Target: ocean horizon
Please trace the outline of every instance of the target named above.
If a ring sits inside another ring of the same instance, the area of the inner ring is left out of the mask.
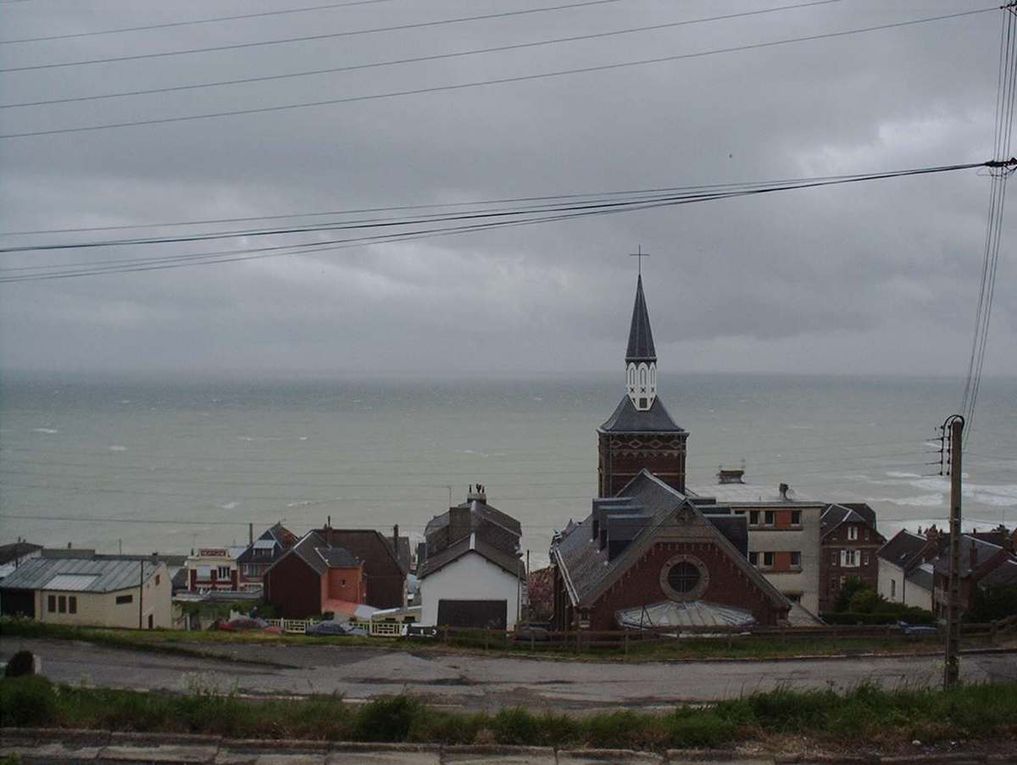
[[[418,374],[244,376],[238,373],[207,376],[4,372],[0,388],[0,541],[21,537],[49,546],[93,547],[100,551],[184,553],[195,547],[246,542],[250,523],[256,533],[279,520],[299,534],[330,519],[335,526],[399,529],[417,538],[428,520],[464,498],[468,484],[485,483],[491,504],[519,519],[535,566],[545,562],[553,531],[586,515],[597,486],[596,431],[624,394],[623,374],[602,372],[566,376],[521,374],[492,381],[466,372],[452,380]],[[900,528],[946,523],[949,480],[939,475],[938,427],[958,406],[964,382],[956,378],[704,373],[678,375],[661,372],[660,395],[675,421],[688,430],[688,484],[695,489],[709,489],[719,467],[746,467],[746,481],[773,489],[786,482],[798,498],[826,501],[865,501],[877,509],[880,530],[888,537]],[[965,447],[964,512],[967,528],[1017,524],[1017,378],[985,377],[973,429]]]

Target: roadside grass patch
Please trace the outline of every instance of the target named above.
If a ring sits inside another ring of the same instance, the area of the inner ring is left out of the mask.
[[[430,709],[418,698],[399,696],[378,699],[357,707],[344,701],[341,696],[316,696],[300,700],[248,699],[210,687],[187,695],[57,686],[40,676],[0,679],[0,713],[5,725],[120,730],[175,733],[190,732],[239,737],[454,744],[487,743],[539,746],[578,746],[662,750],[667,748],[720,747],[750,740],[764,741],[775,736],[803,737],[847,747],[870,741],[893,746],[917,739],[926,743],[965,739],[992,740],[1017,736],[1017,684],[963,686],[946,692],[929,689],[885,690],[869,683],[840,695],[831,689],[798,691],[783,688],[698,707],[680,707],[662,714],[623,710],[577,717],[516,707],[491,714]]]

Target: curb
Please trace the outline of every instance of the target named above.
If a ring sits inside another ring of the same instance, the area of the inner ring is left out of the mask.
[[[0,727],[0,754],[14,754],[27,763],[116,762],[155,762],[177,765],[235,760],[237,755],[254,755],[274,761],[299,760],[316,757],[324,763],[329,756],[346,754],[405,755],[419,754],[441,763],[453,763],[464,758],[499,759],[514,763],[525,763],[528,758],[555,763],[673,764],[698,762],[749,765],[790,765],[795,762],[816,765],[963,765],[968,763],[1017,764],[1017,752],[1002,754],[966,752],[889,755],[792,754],[752,753],[729,749],[668,749],[665,753],[619,749],[555,749],[551,747],[500,745],[453,745],[398,743],[340,742],[306,740],[234,739],[210,735],[122,732],[69,729]]]

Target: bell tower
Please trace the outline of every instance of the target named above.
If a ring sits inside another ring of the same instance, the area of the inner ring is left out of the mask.
[[[636,292],[625,359],[626,369],[626,393],[610,418],[598,428],[599,478],[598,497],[615,497],[641,470],[646,469],[680,492],[685,492],[686,454],[687,432],[675,423],[657,395],[657,358],[640,274],[637,278]]]

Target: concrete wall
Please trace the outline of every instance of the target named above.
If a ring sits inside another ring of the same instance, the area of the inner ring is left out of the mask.
[[[825,506],[790,503],[766,505],[754,504],[743,505],[727,502],[735,511],[760,511],[760,517],[767,510],[774,510],[780,516],[793,510],[801,511],[801,524],[797,526],[778,524],[771,526],[748,526],[748,551],[759,555],[758,569],[779,591],[789,596],[800,596],[799,601],[804,608],[815,614],[819,611],[820,559],[820,516]],[[801,566],[796,570],[781,571],[762,567],[762,557],[765,552],[779,553],[792,551],[801,552]]]
[[[76,592],[52,590],[39,590],[35,592],[36,620],[41,622],[83,626],[103,626],[139,629],[139,603],[141,628],[148,630],[151,616],[151,627],[165,629],[172,628],[171,582],[165,565],[160,564],[155,573],[145,584],[142,592],[139,586],[108,593]],[[59,599],[63,597],[68,608],[64,613],[49,610],[49,596],[55,597],[59,606]],[[76,614],[69,613],[70,597],[76,598]],[[117,603],[117,597],[131,597],[130,603]]]
[[[513,629],[518,618],[520,590],[525,584],[503,569],[491,563],[476,552],[470,552],[420,581],[420,595],[422,608],[421,625],[436,627],[439,601],[443,599],[466,600],[506,600],[508,604],[506,619],[507,629]]]

